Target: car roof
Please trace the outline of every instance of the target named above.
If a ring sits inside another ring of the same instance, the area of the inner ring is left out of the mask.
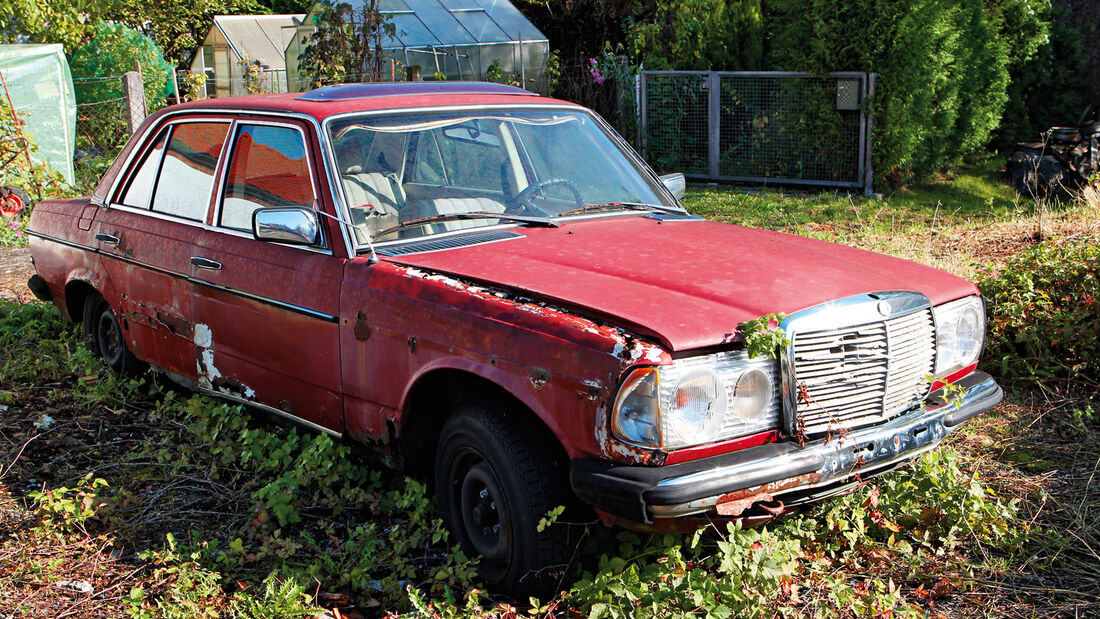
[[[186,109],[203,110],[231,110],[280,111],[306,114],[321,120],[331,115],[357,111],[424,108],[457,105],[495,105],[552,104],[575,105],[567,102],[541,96],[517,87],[485,82],[385,82],[381,83],[343,84],[327,86],[303,93],[291,93],[268,95],[251,95],[201,100],[169,106],[166,110],[182,111]]]

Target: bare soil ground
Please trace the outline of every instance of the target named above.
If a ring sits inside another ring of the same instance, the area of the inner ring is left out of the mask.
[[[26,281],[34,272],[29,248],[1,248],[0,253],[0,299],[8,299],[23,302],[29,300],[34,297],[26,286]]]

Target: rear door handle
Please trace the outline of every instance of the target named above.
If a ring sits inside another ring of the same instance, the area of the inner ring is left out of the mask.
[[[120,237],[119,237],[104,233],[97,233],[95,237],[97,241],[107,244],[117,246],[121,241]]]
[[[203,269],[218,270],[222,269],[222,263],[202,257],[191,257],[190,261],[192,265]]]

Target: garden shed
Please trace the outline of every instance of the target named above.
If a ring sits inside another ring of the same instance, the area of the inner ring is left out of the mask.
[[[388,17],[396,32],[383,42],[383,48],[397,78],[401,79],[407,66],[420,66],[424,79],[431,80],[438,74],[448,80],[486,80],[493,63],[504,73],[513,75],[527,90],[546,91],[544,75],[550,49],[548,40],[509,0],[379,0],[380,12]],[[285,52],[287,70],[292,90],[305,90],[309,84],[298,75],[298,59],[305,47],[307,38],[314,29],[314,19],[321,7],[318,3],[297,28]],[[349,0],[356,14],[362,10],[364,0]]]
[[[260,85],[265,92],[287,92],[288,85],[284,51],[304,18],[304,14],[256,15],[215,16],[214,22],[202,44],[193,56],[190,69],[192,73],[201,73],[207,76],[205,85],[207,97],[225,97],[247,93],[244,62],[260,64]]]

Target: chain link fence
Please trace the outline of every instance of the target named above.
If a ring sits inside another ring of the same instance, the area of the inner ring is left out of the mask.
[[[107,168],[124,145],[129,136],[126,112],[126,100],[122,93],[122,75],[92,78],[77,78],[73,80],[77,98],[76,123],[76,139],[74,159],[75,185],[82,193],[90,193],[98,182],[99,178]]]
[[[642,71],[640,79],[640,146],[648,161],[661,172],[681,172],[696,179],[799,184],[859,188],[871,193],[870,137],[872,125],[870,101],[874,91],[874,74],[852,72],[834,73],[823,76],[786,72],[682,72]]]

